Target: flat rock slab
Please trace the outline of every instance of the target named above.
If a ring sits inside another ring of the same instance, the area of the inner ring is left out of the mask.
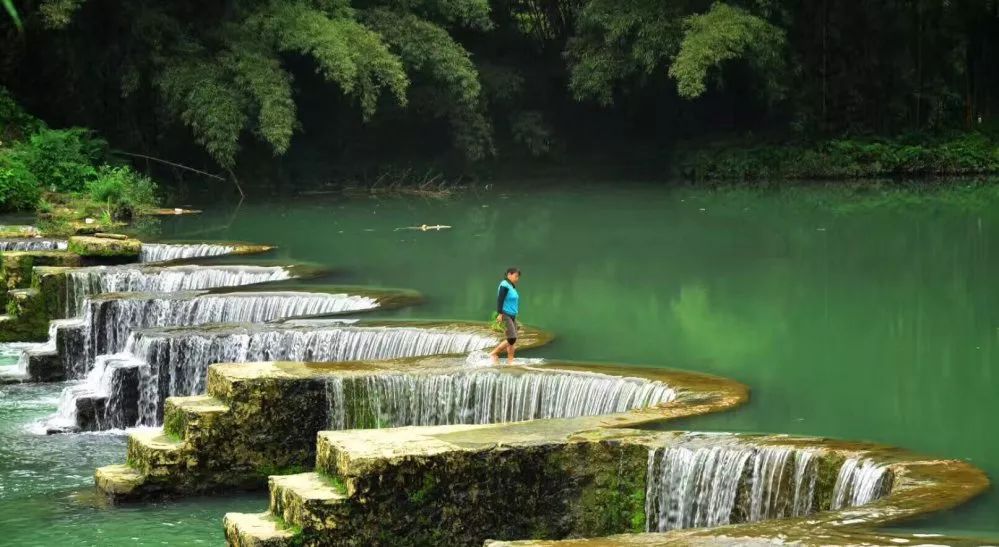
[[[138,239],[115,239],[93,236],[75,236],[68,239],[68,251],[83,257],[138,257],[141,252],[142,244]]]
[[[224,528],[228,545],[235,547],[282,547],[291,544],[295,535],[293,531],[282,527],[275,517],[268,513],[253,514],[237,513],[227,513],[224,518]]]

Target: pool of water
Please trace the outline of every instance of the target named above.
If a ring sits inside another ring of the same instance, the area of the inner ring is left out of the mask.
[[[444,200],[324,196],[205,210],[201,216],[170,218],[161,224],[161,237],[239,240],[277,244],[279,260],[317,262],[343,271],[340,282],[413,288],[427,295],[427,304],[394,315],[484,320],[492,313],[499,276],[509,264],[521,267],[522,321],[555,331],[559,339],[538,354],[551,357],[675,367],[717,373],[750,385],[753,402],[735,412],[683,422],[685,428],[806,434],[889,443],[929,454],[968,460],[999,477],[999,442],[993,417],[999,414],[999,201],[991,190],[861,196],[820,188],[774,193],[673,190],[641,185],[566,186],[509,184]],[[59,387],[0,386],[0,528],[23,544],[145,544],[221,543],[220,516],[227,510],[264,510],[264,496],[119,508],[103,508],[89,498],[93,467],[124,460],[123,439],[109,434],[43,438],[26,432],[23,426],[53,410]],[[999,537],[999,497],[990,493],[971,504],[915,524],[918,529]],[[424,224],[453,226],[444,230],[408,230]]]

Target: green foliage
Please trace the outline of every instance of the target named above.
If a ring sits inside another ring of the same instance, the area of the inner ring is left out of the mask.
[[[435,494],[438,485],[436,477],[429,473],[423,475],[422,484],[420,488],[412,491],[408,494],[409,501],[414,504],[422,504]]]
[[[679,175],[689,179],[727,181],[781,179],[845,179],[896,176],[957,175],[988,173],[999,171],[999,142],[982,133],[972,132],[945,138],[915,137],[895,139],[838,139],[809,144],[782,144],[747,146],[740,143],[727,143],[706,148],[687,154],[680,152]]]
[[[511,121],[511,131],[514,141],[524,146],[533,156],[538,157],[546,155],[551,151],[552,137],[552,129],[545,121],[542,113],[537,111],[528,111],[515,114]]]
[[[23,110],[6,88],[0,86],[0,148],[11,145],[16,141],[22,140],[29,135],[41,130],[45,127],[43,123]]]
[[[593,99],[603,104],[612,104],[614,88],[621,81],[632,76],[653,74],[679,50],[682,33],[685,2],[662,2],[658,0],[589,0],[579,12],[577,35],[570,40],[567,53],[570,60],[570,88],[577,99]]]
[[[74,15],[84,2],[86,0],[42,0],[39,6],[39,10],[42,14],[45,25],[54,29],[62,29],[69,25]]]
[[[276,155],[287,152],[296,123],[296,110],[292,96],[291,75],[281,68],[279,60],[265,50],[247,43],[223,55],[223,64],[228,66],[233,73],[235,84],[249,93],[258,105],[258,117],[257,128],[263,139],[271,144]]]
[[[78,191],[97,175],[94,165],[103,155],[106,145],[102,140],[96,138],[87,130],[80,128],[68,129],[43,129],[33,134],[26,140],[15,144],[7,153],[21,162],[33,173],[42,187],[62,192]]]
[[[134,217],[143,210],[157,207],[156,184],[149,178],[136,172],[127,166],[114,167],[105,165],[98,169],[97,177],[88,182],[85,191],[89,198],[101,204],[107,204],[107,213],[110,218],[101,220],[106,223],[116,220],[128,220]]]
[[[446,116],[451,121],[455,145],[469,159],[481,159],[494,153],[491,125],[484,115],[484,106],[481,100],[482,87],[468,51],[453,39],[446,30],[439,26],[415,16],[383,9],[374,9],[365,15],[364,21],[380,34],[394,53],[399,56],[408,72],[425,76],[436,89],[430,109],[438,116]]]
[[[462,105],[473,107],[477,105],[481,89],[476,68],[472,63],[468,51],[455,41],[443,28],[413,15],[376,8],[365,15],[365,22],[378,32],[405,64],[406,68],[413,72],[426,72],[434,82],[445,87],[451,100]]]
[[[331,18],[321,11],[310,7],[302,2],[281,2],[273,4],[273,10],[264,14],[259,20],[261,28],[273,37],[279,50],[287,52],[295,52],[311,56],[318,65],[318,70],[328,81],[338,84],[345,94],[356,97],[360,104],[362,113],[366,118],[374,114],[378,98],[382,90],[386,88],[404,105],[409,81],[400,60],[390,53],[379,35],[351,18]]]
[[[483,30],[491,30],[493,26],[490,16],[490,5],[488,0],[423,0],[419,2],[420,11],[425,13],[432,18],[439,18],[452,25]]]
[[[16,3],[31,36],[30,48],[15,40],[0,52],[0,78],[60,118],[100,128],[123,142],[142,143],[147,152],[193,165],[202,159],[180,157],[193,139],[222,167],[235,168],[247,137],[261,140],[276,156],[289,152],[306,119],[310,120],[306,156],[383,162],[386,154],[435,154],[446,135],[467,160],[485,159],[512,143],[537,156],[550,155],[552,143],[581,144],[583,139],[559,138],[562,133],[613,140],[646,139],[658,148],[672,139],[714,128],[794,134],[796,139],[978,129],[996,124],[992,115],[999,110],[999,75],[991,54],[999,48],[999,12],[992,0],[949,2],[779,2],[772,0],[336,0],[276,0],[218,3],[44,0]],[[919,149],[841,150],[831,143],[802,160],[822,165],[832,158],[876,157],[881,166],[841,164],[840,172],[867,172],[975,169],[982,157],[951,157],[943,147],[928,155]],[[766,170],[768,165],[755,154],[731,159],[730,171]],[[19,140],[34,130],[14,132],[1,120],[0,141]],[[607,108],[602,112],[570,104],[572,100],[596,101]],[[13,0],[0,0],[8,13],[18,17]],[[0,92],[0,121],[7,105]],[[307,73],[315,70],[327,87]]]
[[[723,62],[743,58],[756,67],[758,72],[767,76],[771,89],[779,87],[773,75],[781,63],[781,53],[785,44],[783,32],[763,19],[738,8],[720,2],[714,4],[707,13],[688,17],[685,23],[686,31],[680,49],[669,70],[670,76],[676,79],[679,96],[690,99],[698,97],[706,91],[706,80],[710,69],[719,67]]]
[[[203,146],[219,164],[228,167],[234,165],[241,131],[247,124],[248,116],[245,111],[250,107],[244,90],[233,85],[221,65],[198,58],[166,66],[158,82],[169,106],[192,131],[197,142]]]
[[[3,0],[0,2],[3,6],[8,15],[14,23],[19,30],[22,26],[18,11],[14,5],[12,0]]]
[[[21,160],[6,153],[0,153],[0,211],[11,211],[30,210],[34,208],[40,197],[41,191],[36,177]]]

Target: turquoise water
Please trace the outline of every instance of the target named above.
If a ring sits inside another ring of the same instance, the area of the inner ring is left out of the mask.
[[[500,274],[510,264],[522,267],[522,320],[557,332],[558,340],[538,354],[560,358],[664,366],[712,372],[746,382],[752,389],[752,403],[733,412],[684,422],[686,428],[793,433],[882,442],[945,457],[966,459],[999,477],[999,442],[993,417],[999,415],[999,211],[992,191],[946,192],[932,195],[852,196],[816,188],[785,193],[671,191],[643,185],[550,186],[514,184],[444,200],[313,197],[206,210],[202,216],[170,218],[161,225],[161,237],[241,240],[278,244],[278,260],[315,262],[342,270],[340,282],[414,288],[427,295],[427,304],[395,315],[485,320],[492,310]],[[22,426],[54,409],[58,388],[0,387],[0,529],[11,530],[19,544],[133,544],[135,536],[150,544],[220,543],[220,516],[227,510],[264,510],[263,496],[121,508],[99,508],[78,492],[89,492],[93,467],[124,460],[123,439],[106,435],[47,438],[26,433]],[[969,505],[915,524],[919,529],[999,537],[999,499],[991,493]],[[424,224],[454,226],[441,231],[398,230]]]

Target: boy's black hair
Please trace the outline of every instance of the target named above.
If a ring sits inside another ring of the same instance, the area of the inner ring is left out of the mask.
[[[515,267],[508,267],[506,271],[506,276],[517,273],[517,274],[521,273],[519,268]]]

